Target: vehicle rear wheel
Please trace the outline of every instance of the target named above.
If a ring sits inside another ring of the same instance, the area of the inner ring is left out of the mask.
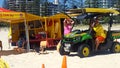
[[[116,42],[114,42],[110,50],[112,53],[119,53],[120,51],[120,43]]]
[[[64,46],[62,45],[61,45],[59,51],[60,55],[69,55],[70,53],[71,52],[67,52],[64,50]]]
[[[90,56],[91,52],[90,46],[86,44],[84,44],[80,45],[80,47],[78,49],[78,56],[81,57],[81,58]]]

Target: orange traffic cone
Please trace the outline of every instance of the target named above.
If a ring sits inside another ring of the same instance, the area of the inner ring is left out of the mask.
[[[62,64],[62,68],[67,68],[67,63],[66,54],[63,58]]]
[[[42,64],[42,68],[45,68],[45,66],[46,65]]]

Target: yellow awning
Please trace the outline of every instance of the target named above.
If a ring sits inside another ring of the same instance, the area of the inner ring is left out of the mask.
[[[11,23],[15,23],[24,22],[26,20],[27,21],[40,20],[42,21],[44,19],[42,17],[28,13],[20,12],[0,12],[0,21],[10,22]]]
[[[48,17],[51,18],[68,18],[68,16],[62,13],[58,13],[56,14]]]

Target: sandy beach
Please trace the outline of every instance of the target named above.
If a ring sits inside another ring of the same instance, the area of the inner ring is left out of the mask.
[[[63,57],[64,56],[59,55],[59,53],[55,51],[48,51],[49,54],[40,55],[37,53],[32,52],[19,54],[3,55],[2,58],[9,64],[11,68],[41,68],[41,65],[44,64],[45,64],[45,68],[61,68]],[[72,56],[67,56],[67,67],[70,68],[119,68],[120,66],[120,54],[102,54],[102,55],[100,54],[95,56],[84,58],[80,58],[77,56],[75,55],[77,54],[72,54]]]
[[[48,54],[41,54],[34,52],[31,51],[31,52],[20,53],[13,51],[13,47],[9,47],[8,42],[8,36],[7,38],[8,30],[6,29],[0,29],[0,36],[3,36],[0,39],[1,40],[3,41],[3,47],[4,47],[2,52],[0,52],[1,58],[5,60],[10,66],[10,68],[41,68],[41,65],[44,64],[45,66],[45,68],[61,68],[63,57],[64,56],[62,56],[55,50],[47,50]],[[90,57],[84,58],[79,58],[76,53],[71,53],[71,55],[70,56],[66,56],[67,60],[67,68],[119,68],[120,66],[120,53],[112,54],[108,52],[102,52],[98,54]],[[116,26],[116,27],[113,28],[115,29],[120,29],[120,26]]]

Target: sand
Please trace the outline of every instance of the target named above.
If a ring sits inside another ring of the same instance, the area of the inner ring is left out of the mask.
[[[59,53],[55,51],[48,51],[49,54],[41,55],[40,55],[37,53],[32,52],[19,54],[15,55],[13,54],[9,55],[5,55],[1,57],[9,64],[11,68],[41,68],[41,65],[44,64],[45,64],[45,68],[61,68],[63,57],[64,56],[59,55]],[[84,58],[80,58],[77,56],[75,55],[77,54],[72,54],[72,56],[67,56],[67,67],[70,68],[119,68],[120,66],[120,54],[102,54],[90,57]]]
[[[20,53],[13,51],[13,47],[9,47],[7,37],[8,39],[7,35],[8,31],[7,29],[4,29],[0,30],[0,36],[3,36],[0,39],[1,40],[3,41],[4,51],[2,52],[0,52],[1,56],[1,58],[5,60],[10,66],[12,68],[41,68],[41,65],[44,64],[45,66],[45,68],[61,68],[63,57],[64,56],[62,56],[55,50],[47,50],[48,54],[41,54],[34,52]],[[79,58],[76,53],[71,53],[71,55],[70,56],[66,56],[67,58],[67,68],[119,68],[120,66],[120,53],[112,54],[108,52],[102,52],[98,54],[90,57],[84,58]],[[119,26],[118,28],[120,28]]]

